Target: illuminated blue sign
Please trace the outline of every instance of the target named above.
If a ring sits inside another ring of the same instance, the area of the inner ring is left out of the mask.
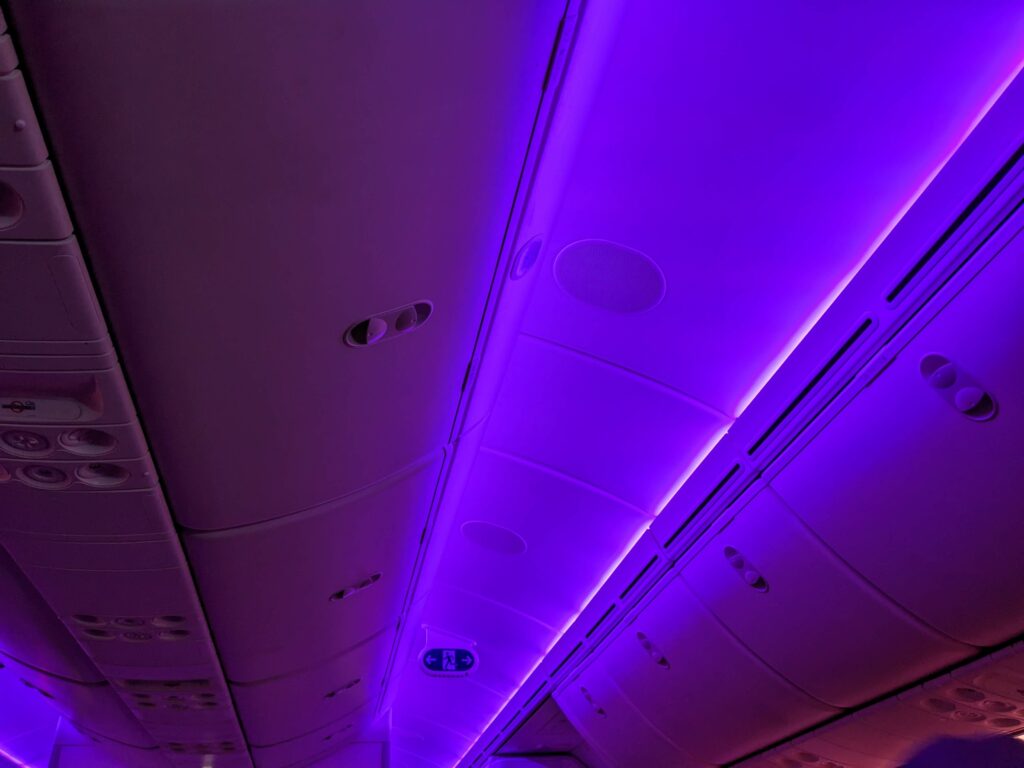
[[[468,674],[476,667],[477,661],[476,655],[471,650],[460,648],[431,648],[424,651],[421,658],[424,669],[430,674],[444,676],[463,676]]]

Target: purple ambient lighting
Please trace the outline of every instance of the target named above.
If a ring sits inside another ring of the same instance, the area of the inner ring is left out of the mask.
[[[19,768],[35,768],[29,764],[22,761],[4,749],[0,747],[0,758],[3,758],[10,762],[13,766],[17,766]]]
[[[1024,68],[1024,61],[1021,61],[997,88],[949,149],[945,156],[926,176],[875,239],[862,257],[825,298],[783,347],[778,356],[764,370],[747,393],[739,401],[735,415],[737,419],[745,410],[843,291],[856,276],[879,247],[917,201],[1003,94]]]
[[[39,768],[49,761],[56,732],[61,723],[61,718],[37,692],[24,685],[12,674],[13,670],[9,666],[0,671],[0,749],[0,756],[19,768]],[[0,765],[6,765],[1,759]]]
[[[837,736],[844,726],[899,745],[950,725],[1010,735],[1024,727],[1024,542],[1019,530],[1024,330],[1024,6],[1017,0],[976,3],[809,3],[804,0],[535,0],[529,3],[216,3],[0,0],[0,111],[16,129],[0,136],[0,744],[0,766],[70,768],[431,767],[535,764],[633,766],[907,762]]]
[[[888,221],[854,265],[832,288],[782,346],[776,357],[757,375],[744,395],[738,399],[734,413],[734,420],[742,415],[807,335],[847,287],[939,174],[1024,68],[1024,59],[1014,65],[1009,75],[1005,76],[945,151],[938,162],[932,166]],[[602,576],[585,597],[580,608],[559,629],[547,647],[460,756],[454,765],[460,765],[476,746],[482,736],[499,717],[566,633],[590,604],[622,562],[632,550],[649,525],[645,524],[639,527]],[[730,424],[725,424],[702,446],[656,508],[655,516],[659,515],[672,500],[690,477],[718,445],[729,430]]]

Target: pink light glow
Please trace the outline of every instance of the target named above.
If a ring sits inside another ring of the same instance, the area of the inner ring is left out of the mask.
[[[1024,68],[1023,58],[988,99],[941,160],[927,175],[878,235],[854,266],[827,295],[786,343],[776,357],[760,374],[736,407],[734,419],[742,414],[826,312],[838,298],[917,201]],[[494,723],[588,606],[648,529],[646,524],[635,532],[633,536],[584,600],[581,608],[570,617],[495,714],[486,724],[478,736],[460,756],[455,765],[459,765],[474,748],[480,739]],[[729,431],[731,422],[716,432],[698,452],[655,510],[655,516],[659,515]]]
[[[4,748],[0,747],[0,757],[1,757],[6,759],[19,768],[35,768],[29,764],[24,762],[7,751]]]
[[[734,413],[737,418],[742,414],[812,329],[891,233],[999,99],[1024,67],[1024,60],[1021,60],[1004,80],[971,121],[943,158],[924,179],[874,240],[865,253],[815,309],[787,342],[773,361],[765,368],[745,395],[740,400]]]

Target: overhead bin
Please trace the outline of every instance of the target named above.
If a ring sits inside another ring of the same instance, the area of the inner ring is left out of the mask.
[[[517,755],[532,752],[542,752],[567,754],[581,749],[585,743],[580,734],[568,720],[553,697],[546,697],[538,708],[530,714],[500,746],[497,750],[497,754]]]
[[[91,683],[101,682],[103,678],[37,591],[25,577],[3,548],[0,546],[0,653],[42,671],[78,682]]]
[[[601,664],[595,664],[560,688],[555,694],[555,698],[565,715],[594,749],[616,768],[648,768],[653,765],[668,768],[699,768],[710,764],[696,760],[682,751],[651,726],[610,679]]]
[[[1024,630],[1024,581],[1018,577],[1024,549],[1019,510],[1024,474],[1024,357],[1019,352],[1024,345],[1024,240],[1018,236],[931,321],[881,374],[772,481],[781,498],[842,559],[905,609],[948,636],[979,646],[997,645]]]
[[[558,628],[583,607],[579,603],[587,590],[598,581],[623,548],[652,517],[641,510],[579,480],[523,458],[486,449],[479,451],[462,496],[438,578],[443,583],[462,587]],[[540,509],[558,510],[558,514],[537,514]]]
[[[441,734],[452,731],[462,734],[471,734],[479,732],[507,700],[507,694],[500,690],[496,691],[488,687],[483,677],[478,678],[476,673],[463,677],[449,678],[430,676],[423,671],[419,659],[415,660],[415,668],[409,667],[402,681],[402,701],[416,701],[418,705],[403,706],[403,712],[419,715],[421,721],[437,723],[443,729],[435,729]],[[488,657],[481,652],[480,665],[491,665],[500,663],[494,656]],[[461,737],[455,741],[462,741]]]
[[[269,746],[294,739],[348,718],[364,707],[375,706],[382,687],[384,670],[394,637],[394,632],[383,632],[358,646],[308,670],[251,684],[232,684],[232,694],[250,744],[258,746]]]
[[[358,738],[357,734],[369,725],[371,718],[369,710],[365,709],[352,714],[347,718],[330,724],[296,738],[277,744],[263,747],[253,746],[251,752],[255,768],[292,768],[296,766],[313,765],[320,759],[327,760],[331,755],[343,753]]]
[[[895,606],[842,562],[783,506],[770,487],[759,493],[737,516],[723,525],[721,530],[682,571],[688,586],[740,642],[796,686],[826,703],[842,708],[851,707],[920,678],[970,655],[973,649],[941,635]]]
[[[111,2],[88,7],[33,0],[9,8],[39,107],[100,286],[179,521],[191,529],[216,530],[285,516],[343,496],[408,466],[448,443],[531,136],[565,0],[506,5],[447,3],[394,10],[374,3],[290,2],[282,25],[281,3],[219,4],[162,0],[131,6]]]
[[[128,677],[146,677],[145,670],[179,666],[186,668],[203,664],[208,658],[208,636],[176,542],[165,539],[131,542],[89,542],[20,536],[7,538],[6,546],[29,578],[102,671],[123,673]]]
[[[45,699],[55,708],[71,720],[114,741],[130,746],[142,748],[154,747],[155,743],[124,705],[107,682],[77,682],[43,672],[6,658],[0,674],[16,677],[24,685]]]
[[[1024,647],[1019,643],[980,658],[828,724],[758,757],[740,763],[745,768],[795,768],[806,765],[831,765],[828,761],[851,768],[891,768],[902,765],[928,745],[944,737],[973,740],[1019,734],[1024,722]]]
[[[394,711],[391,735],[391,742],[395,747],[419,754],[429,755],[434,762],[443,765],[455,765],[473,742],[472,736],[449,723],[441,713],[432,713],[427,717],[421,717],[403,709]]]
[[[610,364],[539,339],[521,336],[516,346],[484,438],[484,446],[525,458],[587,483],[652,514],[696,453],[729,419],[722,414],[663,385]]]
[[[604,668],[633,706],[658,730],[693,757],[715,765],[730,762],[836,714],[837,710],[807,695],[781,677],[736,640],[698,600],[680,578],[673,579],[601,654]]]
[[[4,749],[28,766],[45,765],[50,758],[55,733],[61,726],[61,714],[50,705],[49,701],[24,685],[15,674],[9,674],[4,668],[0,668],[0,699],[4,706],[4,715],[0,722],[0,737]]]
[[[186,534],[185,539],[228,679],[233,682],[255,682],[313,667],[397,623],[409,583],[417,550],[442,463],[438,456],[393,478],[344,499],[277,520],[220,532]]]

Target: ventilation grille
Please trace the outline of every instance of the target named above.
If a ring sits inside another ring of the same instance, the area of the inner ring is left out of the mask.
[[[832,371],[838,368],[850,354],[855,347],[865,336],[873,324],[872,320],[868,319],[862,322],[833,355],[822,367],[753,444],[747,451],[748,455],[753,456],[758,450],[787,420],[796,409],[813,393]]]
[[[569,662],[574,659],[582,647],[582,642],[575,644],[575,646],[550,673],[549,678],[554,679]]]
[[[637,574],[619,595],[619,599],[623,599],[634,589],[657,562],[659,557],[653,556]]]
[[[670,547],[697,516],[708,507],[735,476],[739,473],[741,466],[736,463],[703,500],[698,505],[693,511],[667,540],[664,545],[666,549]]]
[[[613,603],[598,619],[585,635],[585,639],[590,639],[612,613],[615,609],[615,604]]]
[[[1024,157],[1024,146],[1021,146],[1011,157],[995,176],[983,188],[938,239],[910,268],[897,282],[885,297],[886,303],[893,304],[912,287],[916,285],[919,279],[943,253],[944,246],[963,228],[983,204],[1009,175],[1014,168]],[[1020,206],[1019,201],[1009,213],[993,226],[988,227],[984,237],[971,252],[962,259],[962,263],[969,259],[1002,225]]]

